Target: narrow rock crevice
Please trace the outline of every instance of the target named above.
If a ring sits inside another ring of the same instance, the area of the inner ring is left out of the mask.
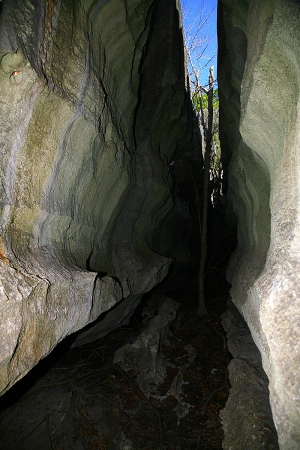
[[[187,85],[180,7],[178,0],[58,0],[2,0],[0,4],[0,391],[3,395],[0,429],[3,449],[53,447],[65,444],[65,448],[156,449],[178,448],[271,449],[294,450],[300,448],[299,389],[299,317],[298,292],[300,268],[299,172],[300,12],[298,1],[219,0],[218,18],[219,51],[218,72],[223,179],[220,200],[210,209],[206,287],[208,318],[203,320],[195,314],[197,273],[200,249],[197,201],[202,196],[194,191],[202,178],[201,142]],[[228,311],[222,316],[232,362],[220,320],[228,299],[228,278],[231,285]],[[61,347],[67,347],[69,352],[58,355]],[[156,311],[149,318],[149,304]]]

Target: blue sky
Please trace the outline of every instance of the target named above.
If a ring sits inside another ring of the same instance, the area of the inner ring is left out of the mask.
[[[202,20],[210,16],[206,23],[201,30],[201,36],[205,41],[206,36],[209,39],[210,43],[207,48],[201,62],[202,67],[203,66],[208,63],[208,66],[202,69],[201,78],[201,84],[207,84],[209,68],[212,64],[214,67],[214,76],[217,77],[217,33],[216,29],[217,21],[217,0],[181,0],[184,26],[186,29],[197,16],[201,13]],[[208,60],[213,57],[212,61]]]

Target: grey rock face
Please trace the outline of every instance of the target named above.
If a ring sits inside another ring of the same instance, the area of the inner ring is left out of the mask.
[[[178,6],[174,0],[127,1],[123,0],[95,1],[4,0],[0,20],[0,148],[1,156],[0,179],[0,234],[1,238],[0,343],[0,392],[6,390],[52,350],[59,341],[93,321],[103,312],[116,307],[103,329],[112,328],[133,310],[138,298],[162,280],[168,272],[172,256],[160,241],[153,242],[154,230],[164,228],[163,219],[172,213],[171,179],[169,166],[176,152],[183,152],[191,146],[192,135],[189,98],[185,88],[186,81]]]
[[[238,246],[231,259],[227,276],[232,285],[231,293],[233,300],[249,326],[254,340],[261,353],[264,369],[269,379],[270,399],[274,420],[278,433],[280,448],[287,450],[300,448],[300,379],[299,364],[300,358],[299,295],[300,267],[299,188],[299,111],[300,11],[298,2],[283,0],[262,2],[251,0],[247,2],[220,1],[219,41],[220,45],[219,80],[222,129],[221,136],[224,151],[223,166],[228,175],[228,196],[231,204],[229,214],[238,224]]]
[[[225,437],[222,446],[225,450],[247,448],[247,450],[258,450],[263,449],[274,450],[278,449],[278,439],[273,420],[269,401],[268,380],[261,363],[261,356],[258,349],[254,343],[249,329],[246,323],[232,302],[228,302],[228,309],[222,316],[222,324],[227,334],[228,346],[233,358],[228,367],[231,387],[229,397],[225,407],[220,414],[222,421]]]
[[[137,374],[137,381],[139,386],[147,397],[150,397],[151,392],[154,391],[157,386],[163,382],[166,376],[167,368],[167,363],[161,355],[160,348],[168,342],[169,327],[176,318],[177,311],[180,305],[171,299],[160,294],[154,294],[149,302],[153,304],[157,301],[158,312],[141,333],[132,345],[128,343],[116,351],[114,359],[114,363],[118,364],[125,370],[134,369]]]

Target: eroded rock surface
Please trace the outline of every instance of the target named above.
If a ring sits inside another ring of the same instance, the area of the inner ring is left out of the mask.
[[[174,254],[157,238],[152,240],[157,229],[164,230],[163,219],[168,215],[168,233],[172,234],[169,217],[173,214],[186,225],[187,217],[174,210],[171,192],[170,163],[174,157],[192,149],[191,111],[184,70],[182,36],[178,6],[174,0],[159,1],[155,0],[140,1],[112,0],[106,1],[4,0],[0,20],[0,104],[1,116],[0,139],[1,164],[0,219],[1,250],[0,347],[0,391],[5,391],[46,355],[66,336],[80,329],[113,307],[112,313],[106,316],[104,331],[114,327],[130,314],[141,296],[166,276]],[[187,250],[178,244],[176,251],[187,261]]]
[[[253,340],[249,329],[245,321],[231,301],[229,301],[227,312],[222,315],[222,324],[227,334],[228,344],[228,348],[233,357],[228,368],[231,386],[228,400],[225,407],[220,414],[222,421],[225,438],[221,447],[226,450],[247,448],[247,450],[258,450],[263,449],[274,450],[278,449],[278,439],[273,420],[269,402],[268,379],[262,367],[260,353]]]
[[[232,287],[231,293],[233,301],[246,320],[256,344],[261,352],[264,369],[269,379],[270,399],[274,420],[278,433],[280,448],[287,450],[300,448],[300,374],[299,369],[300,353],[299,300],[300,262],[299,147],[299,117],[300,9],[299,2],[283,0],[261,2],[256,0],[242,1],[221,0],[219,14],[219,72],[221,136],[223,151],[223,166],[226,177],[230,161],[228,176],[228,195],[231,206],[230,217],[238,223],[238,244],[230,263],[227,275]]]
[[[161,294],[154,294],[149,301],[150,305],[154,305],[157,310],[157,314],[151,319],[149,324],[142,332],[133,344],[128,343],[124,346],[117,350],[114,359],[114,363],[118,364],[125,370],[133,369],[138,374],[137,381],[139,386],[143,391],[147,397],[150,397],[151,392],[158,388],[156,387],[163,382],[166,376],[167,363],[162,356],[160,350],[162,345],[166,345],[168,341],[169,328],[176,317],[177,311],[180,305],[169,298]]]

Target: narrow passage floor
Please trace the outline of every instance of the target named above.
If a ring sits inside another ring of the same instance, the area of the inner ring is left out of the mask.
[[[150,391],[146,392],[140,388],[139,375],[134,367],[124,369],[124,364],[114,362],[115,352],[126,344],[134,344],[149,321],[143,312],[147,306],[147,297],[140,305],[129,325],[115,330],[101,340],[62,353],[63,344],[6,394],[2,397],[0,405],[0,449],[5,450],[105,450],[190,450],[216,450],[222,448],[223,432],[218,413],[225,405],[229,389],[227,367],[231,357],[227,349],[225,334],[221,325],[221,314],[225,311],[229,285],[211,277],[207,298],[208,318],[201,318],[196,314],[197,302],[197,286],[183,291],[163,294],[179,304],[177,315],[172,318],[164,345],[160,342],[158,358],[164,363],[165,373],[161,383],[149,382]]]

